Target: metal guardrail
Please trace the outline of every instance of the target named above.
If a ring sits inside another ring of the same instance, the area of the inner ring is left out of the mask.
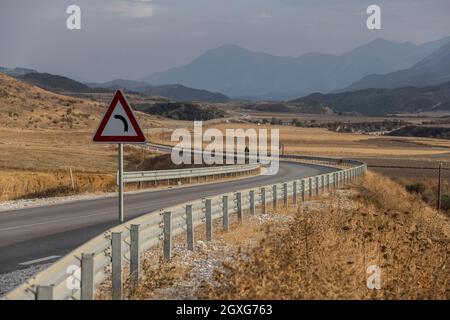
[[[232,192],[222,194],[204,199],[199,199],[149,213],[110,229],[79,247],[4,296],[4,300],[60,300],[75,299],[89,300],[94,298],[95,287],[111,276],[113,299],[122,299],[124,263],[129,261],[130,282],[133,287],[137,285],[139,277],[140,253],[159,244],[163,244],[163,255],[165,259],[171,259],[172,237],[187,232],[187,249],[194,249],[193,231],[197,225],[206,224],[206,236],[208,241],[213,238],[213,221],[221,218],[224,231],[229,229],[228,221],[231,214],[236,214],[239,222],[243,221],[244,211],[253,216],[258,208],[265,214],[269,203],[276,209],[278,201],[283,201],[286,207],[290,196],[294,205],[299,201],[305,201],[305,197],[319,194],[327,189],[340,187],[344,183],[352,180],[366,172],[367,167],[364,163],[354,160],[298,156],[285,156],[284,158],[330,166],[347,167],[334,172]]]
[[[260,165],[258,164],[244,164],[240,165],[217,166],[186,169],[161,170],[147,171],[123,172],[124,183],[170,180],[178,180],[195,177],[199,177],[223,175],[238,173],[250,172],[259,169]]]

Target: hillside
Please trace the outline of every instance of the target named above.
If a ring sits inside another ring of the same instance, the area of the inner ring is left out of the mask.
[[[169,103],[143,104],[139,105],[135,105],[136,109],[143,112],[150,114],[157,115],[176,120],[186,120],[190,121],[199,120],[205,121],[218,118],[222,118],[225,116],[225,112],[222,110],[212,106],[201,106],[196,104],[175,102],[175,103],[167,102]]]
[[[230,98],[220,93],[214,92],[210,92],[205,90],[189,88],[185,86],[177,84],[166,84],[157,86],[153,86],[145,82],[130,80],[119,79],[99,84],[90,84],[101,88],[116,89],[124,89],[143,94],[147,96],[157,96],[169,98],[175,101],[184,101],[207,102],[226,102],[230,101]]]
[[[66,96],[56,93],[50,92],[2,73],[0,73],[0,111],[3,117],[0,117],[0,124],[2,128],[39,129],[95,129],[106,107],[106,104],[88,99],[78,98]],[[154,120],[151,116],[140,114],[139,117],[142,122],[149,125]]]
[[[74,80],[67,77],[45,73],[29,73],[17,76],[18,79],[29,83],[44,89],[52,91],[61,92],[73,92],[77,93],[84,92],[91,92],[93,91],[98,92],[112,91],[110,90],[98,88],[93,89],[90,87],[80,82]]]
[[[88,85],[92,88],[101,88],[110,89],[114,90],[119,89],[130,91],[138,93],[141,93],[149,88],[149,84],[145,82],[141,81],[128,80],[124,79],[117,79],[102,83],[85,83]]]
[[[81,129],[95,126],[101,115],[102,111],[102,104],[88,100],[73,98],[50,92],[16,79],[5,74],[0,74],[0,107],[1,113],[6,116],[0,117],[0,123],[3,128],[39,128],[43,129],[56,128],[76,128]]]
[[[205,90],[189,88],[182,85],[176,84],[169,84],[167,85],[155,86],[144,92],[146,95],[167,97],[172,99],[176,101],[183,101],[206,102],[222,102],[222,103],[230,101],[230,98],[220,93],[212,92]]]
[[[420,87],[434,85],[450,81],[450,41],[448,43],[430,55],[413,66],[411,68],[382,75],[378,74],[367,76],[349,86],[344,90],[356,90],[368,88],[395,88],[409,86],[413,86]]]
[[[354,113],[369,115],[382,115],[406,112],[416,112],[446,110],[450,110],[450,81],[444,84],[420,88],[413,87],[409,87],[393,89],[368,89],[332,94],[325,94],[315,93],[299,99],[293,100],[294,103],[301,103],[312,107],[319,108],[328,107],[337,112]]]
[[[371,42],[339,55],[316,53],[303,54],[297,57],[286,57],[276,56],[260,52],[254,52],[235,45],[227,45],[207,51],[186,65],[148,76],[142,79],[153,84],[179,83],[186,86],[220,92],[232,97],[248,97],[260,99],[291,99],[314,92],[327,92],[345,87],[367,75],[375,73],[386,73],[410,67],[436,50],[450,38],[417,45],[410,43],[399,43],[380,39],[376,39]]]
[[[27,68],[20,67],[10,68],[0,67],[0,73],[4,73],[11,76],[17,76],[26,74],[30,73],[34,73],[37,72],[36,70]]]

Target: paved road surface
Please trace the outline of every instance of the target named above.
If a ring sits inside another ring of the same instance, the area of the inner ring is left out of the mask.
[[[85,200],[55,205],[0,212],[0,273],[17,270],[35,263],[51,262],[95,236],[117,224],[117,199],[114,197],[91,200]],[[260,176],[234,181],[228,181],[214,184],[194,186],[190,187],[132,194],[126,194],[124,198],[125,208],[125,219],[128,220],[149,212],[206,196],[210,196],[239,189],[247,188],[305,177],[336,170],[335,169],[313,165],[282,161],[280,165],[279,174],[272,176]]]

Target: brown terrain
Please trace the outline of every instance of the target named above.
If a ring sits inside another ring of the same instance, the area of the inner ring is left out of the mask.
[[[76,98],[49,92],[0,73],[0,157],[0,201],[26,197],[61,195],[66,194],[71,183],[69,171],[72,168],[76,189],[70,192],[114,191],[114,173],[116,169],[116,146],[92,144],[92,136],[107,105],[90,99]],[[141,126],[145,129],[155,128],[167,125],[154,117],[143,113],[137,113]],[[125,155],[128,165],[136,162],[134,154],[142,155],[131,147]]]
[[[437,190],[436,169],[439,162],[450,168],[450,141],[442,139],[380,136],[358,133],[340,133],[321,128],[307,128],[291,126],[247,123],[258,117],[233,107],[230,118],[206,121],[203,128],[214,127],[223,131],[228,128],[279,129],[284,153],[357,158],[368,163],[372,170],[397,180],[400,184],[378,174],[370,173],[359,183],[317,199],[309,199],[302,208],[279,208],[266,215],[258,215],[249,219],[255,223],[240,225],[235,221],[229,233],[217,231],[217,239],[207,244],[201,231],[197,232],[196,252],[187,254],[183,244],[175,246],[175,259],[168,263],[157,263],[157,251],[147,251],[142,284],[136,292],[128,292],[128,298],[190,298],[259,299],[273,298],[296,299],[344,298],[369,299],[450,299],[449,280],[450,233],[448,216],[442,214],[450,209],[449,175],[443,171],[443,212],[434,212]],[[92,144],[92,135],[108,103],[108,96],[69,96],[48,92],[0,73],[0,201],[23,198],[115,191],[116,146]],[[171,120],[136,112],[141,124],[150,141],[171,144],[170,137],[173,129],[181,127],[191,128],[192,122]],[[141,169],[154,154],[137,147],[126,147],[125,157],[127,169]],[[365,288],[367,264],[378,264],[382,271],[382,289],[374,291]],[[164,168],[164,160],[154,160],[150,166]],[[316,117],[332,121],[334,116],[328,114]],[[377,168],[381,166],[397,166],[405,168]],[[75,188],[71,184],[70,171],[73,175]],[[141,98],[132,96],[131,101]]]
[[[341,189],[310,198],[299,207],[279,207],[262,214],[257,210],[256,215],[251,217],[245,212],[244,224],[239,224],[233,215],[230,232],[222,231],[220,223],[216,223],[214,239],[210,242],[206,242],[203,228],[197,228],[195,237],[196,241],[195,251],[186,251],[184,235],[174,238],[173,260],[166,262],[161,259],[162,247],[156,247],[143,254],[143,273],[140,285],[136,290],[130,292],[127,280],[126,299],[257,299],[435,299],[450,300],[450,274],[448,267],[450,260],[450,220],[448,216],[438,213],[417,197],[408,193],[401,185],[377,174],[369,173],[364,178]],[[373,264],[380,268],[381,288],[376,290],[367,289],[367,280],[370,275],[366,268]],[[110,283],[108,279],[98,294],[98,299],[110,299]]]

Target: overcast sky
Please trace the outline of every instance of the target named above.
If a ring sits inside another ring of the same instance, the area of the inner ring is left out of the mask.
[[[86,0],[0,0],[0,66],[21,66],[34,68],[40,71],[70,76],[84,81],[103,81],[119,78],[137,79],[150,74],[187,63],[207,50],[226,44],[236,44],[251,50],[286,56],[296,56],[306,52],[341,53],[379,37],[395,41],[420,43],[441,38],[450,35],[450,0],[320,0]],[[366,7],[371,4],[378,4],[382,10],[382,30],[367,30],[366,25]],[[66,25],[66,9],[71,3],[81,7],[81,30],[67,30]]]

